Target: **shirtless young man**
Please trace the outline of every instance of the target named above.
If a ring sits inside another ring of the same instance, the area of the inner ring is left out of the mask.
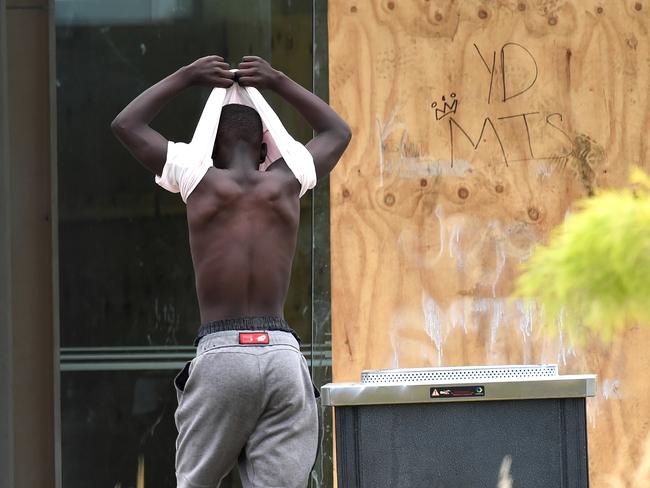
[[[258,112],[244,105],[228,105],[223,108],[213,152],[213,164],[187,198],[187,221],[202,325],[199,329],[197,355],[175,379],[179,404],[174,418],[179,432],[176,444],[177,487],[202,488],[216,487],[238,461],[244,487],[305,487],[316,455],[318,439],[316,402],[307,365],[283,313],[297,240],[300,184],[282,158],[273,163],[266,172],[258,169],[266,154]],[[159,177],[176,146],[150,127],[149,123],[174,96],[184,89],[196,85],[228,88],[236,77],[220,56],[208,56],[178,70],[138,96],[112,122],[111,129],[136,159]],[[317,179],[332,171],[351,139],[349,126],[324,102],[258,57],[244,57],[236,74],[239,85],[273,90],[299,111],[317,134],[306,146],[314,161]]]

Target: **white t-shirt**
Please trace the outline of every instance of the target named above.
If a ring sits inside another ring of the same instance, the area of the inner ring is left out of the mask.
[[[250,106],[259,113],[263,126],[263,139],[267,146],[267,159],[259,168],[264,171],[276,160],[282,157],[301,185],[300,198],[317,183],[313,158],[305,146],[291,137],[275,113],[257,90],[251,87],[242,87],[235,83],[227,89],[221,88],[213,88],[204,108],[190,144],[168,142],[166,161],[161,176],[155,176],[156,183],[171,192],[180,193],[184,203],[213,164],[211,157],[216,136],[222,107],[226,103],[237,103]]]

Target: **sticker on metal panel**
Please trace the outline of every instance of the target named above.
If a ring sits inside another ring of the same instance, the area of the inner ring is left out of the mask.
[[[446,386],[440,387],[430,387],[430,398],[435,399],[441,398],[476,397],[480,397],[485,396],[485,387],[476,385],[477,386],[458,386],[450,387]]]

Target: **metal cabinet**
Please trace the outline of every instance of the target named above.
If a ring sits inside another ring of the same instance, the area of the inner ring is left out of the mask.
[[[587,444],[585,398],[595,394],[596,375],[558,375],[556,365],[511,366],[364,371],[360,383],[329,384],[322,388],[323,404],[333,407],[335,415],[338,486],[348,488],[497,488],[499,477],[512,479],[512,486],[526,488],[588,488]]]

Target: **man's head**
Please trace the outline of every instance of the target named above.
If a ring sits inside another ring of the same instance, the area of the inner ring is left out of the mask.
[[[259,162],[263,162],[266,152],[266,145],[262,143],[263,132],[261,119],[257,111],[249,106],[238,104],[228,104],[223,107],[222,110],[213,151],[213,156],[220,166],[229,162],[220,159],[228,159],[233,156],[232,152],[235,147],[242,149],[249,149],[255,156],[259,155]]]

